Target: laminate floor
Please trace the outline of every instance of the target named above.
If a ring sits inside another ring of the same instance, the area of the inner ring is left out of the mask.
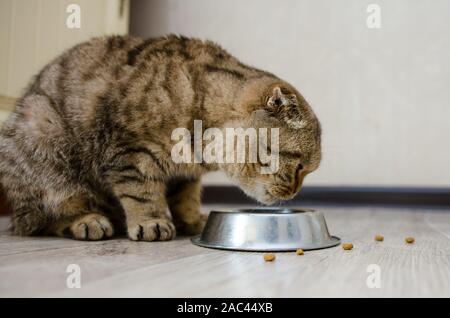
[[[254,297],[420,297],[450,297],[450,210],[421,208],[349,207],[315,207],[324,212],[331,233],[354,245],[353,251],[345,251],[340,247],[307,252],[302,257],[292,253],[278,253],[275,262],[264,262],[261,253],[232,252],[208,249],[194,246],[187,237],[179,237],[169,242],[132,242],[125,238],[96,242],[86,242],[50,237],[13,237],[7,229],[9,221],[7,217],[0,218],[0,297],[24,296],[29,297]],[[67,270],[70,264],[79,265],[81,288],[67,288],[67,281],[70,274]],[[404,242],[405,236],[413,236],[417,241],[410,246]],[[374,242],[374,234],[384,234],[385,242]],[[231,208],[223,206],[204,206],[205,212],[215,208]]]

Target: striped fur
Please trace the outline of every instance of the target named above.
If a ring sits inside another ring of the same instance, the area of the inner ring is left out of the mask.
[[[174,35],[147,40],[126,36],[96,38],[71,48],[46,66],[33,80],[17,103],[15,110],[0,131],[0,181],[13,210],[13,229],[17,235],[56,235],[88,240],[96,240],[110,237],[115,233],[127,232],[132,240],[169,240],[175,236],[175,223],[179,230],[192,234],[200,231],[204,222],[200,209],[200,178],[205,172],[221,169],[240,183],[245,191],[265,203],[290,197],[297,189],[291,190],[298,178],[294,175],[301,161],[304,174],[317,168],[320,158],[320,126],[310,107],[303,98],[292,86],[269,73],[244,65],[217,45],[211,42]],[[273,176],[257,176],[256,168],[249,165],[189,164],[175,164],[169,155],[172,147],[171,131],[179,126],[192,130],[194,119],[203,120],[203,128],[214,127],[223,128],[230,124],[245,126],[278,126],[283,132],[282,147],[291,154],[295,151],[300,155],[282,158],[283,171]],[[267,103],[275,87],[279,87],[283,93],[293,94],[295,102],[276,109],[274,102]],[[287,124],[302,119],[302,129],[294,129]],[[259,109],[266,113],[260,121],[255,121],[255,115]]]

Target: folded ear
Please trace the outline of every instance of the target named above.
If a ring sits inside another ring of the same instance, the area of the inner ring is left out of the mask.
[[[281,87],[277,86],[273,88],[271,93],[267,99],[267,111],[279,119],[284,121],[292,128],[297,129],[301,128],[305,126],[305,124],[302,120],[298,104],[298,100],[296,95],[287,92],[283,93]]]
[[[281,92],[281,88],[277,86],[278,87],[273,88],[272,94],[269,97],[267,101],[267,106],[271,108],[276,108],[288,104],[288,101],[285,95]]]

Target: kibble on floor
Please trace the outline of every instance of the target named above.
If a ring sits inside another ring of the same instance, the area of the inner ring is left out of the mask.
[[[380,235],[376,235],[375,237],[375,241],[381,242],[384,241],[384,236]]]
[[[304,251],[301,249],[297,249],[296,251],[296,255],[304,255]]]
[[[271,253],[267,253],[263,255],[263,257],[266,262],[270,262],[275,260],[276,257],[275,254]]]
[[[353,248],[353,244],[351,243],[346,243],[342,244],[343,249],[346,250],[352,250]]]
[[[411,244],[415,242],[415,239],[412,237],[406,237],[405,240],[406,243]]]

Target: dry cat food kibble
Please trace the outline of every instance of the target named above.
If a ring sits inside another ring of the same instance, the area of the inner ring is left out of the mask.
[[[296,251],[296,255],[304,255],[304,251],[301,249],[297,249]]]
[[[375,238],[375,240],[380,242],[384,241],[384,236],[380,235],[376,235]]]
[[[406,243],[411,244],[415,242],[415,239],[412,237],[406,237],[405,240]]]
[[[353,248],[353,244],[351,243],[346,243],[342,244],[343,249],[346,250],[352,250]]]
[[[271,253],[267,253],[263,255],[263,257],[266,262],[270,262],[275,260],[276,256],[275,258],[275,254]]]

